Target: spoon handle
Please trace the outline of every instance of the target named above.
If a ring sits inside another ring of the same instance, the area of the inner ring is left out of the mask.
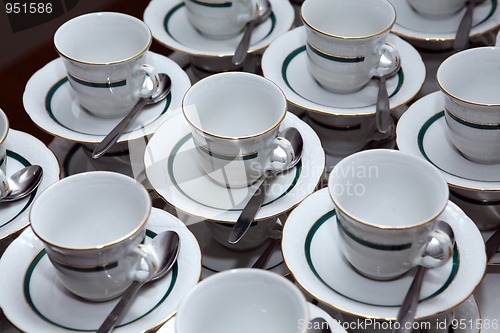
[[[379,80],[379,87],[376,108],[376,116],[377,128],[380,133],[385,134],[389,130],[390,124],[390,113],[389,98],[387,90],[386,80],[383,76]]]
[[[487,260],[491,259],[496,252],[499,246],[500,242],[500,228],[498,228],[492,236],[487,240],[485,244],[486,250]]]
[[[246,58],[248,51],[253,30],[256,24],[256,19],[249,21],[245,27],[245,30],[242,38],[236,49],[235,53],[232,59],[233,64],[235,65],[239,65],[243,63],[243,62]]]
[[[459,25],[453,45],[453,50],[460,51],[466,48],[469,40],[469,36],[472,23],[474,7],[476,4],[476,0],[469,0],[467,8],[465,13]]]
[[[92,154],[92,158],[97,159],[110,149],[114,145],[125,130],[126,130],[130,123],[139,111],[145,106],[147,101],[145,98],[141,98],[135,105],[131,111],[121,120],[101,142],[94,150]]]
[[[97,333],[107,333],[112,331],[118,322],[122,317],[123,313],[125,313],[132,301],[135,297],[140,288],[144,285],[144,282],[134,281],[128,288],[119,301],[96,332]]]
[[[261,184],[254,193],[247,204],[244,208],[241,214],[238,219],[234,225],[228,238],[228,242],[232,244],[238,243],[247,231],[251,225],[264,200],[267,188],[275,177],[275,173],[268,171],[265,176],[265,178]]]
[[[412,332],[412,325],[414,321],[421,288],[424,276],[428,268],[422,266],[418,266],[417,272],[413,281],[409,288],[409,289],[398,312],[396,329],[394,329],[394,333],[408,333]]]

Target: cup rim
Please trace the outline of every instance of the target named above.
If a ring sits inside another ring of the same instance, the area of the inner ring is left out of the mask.
[[[446,194],[443,199],[443,205],[437,212],[423,221],[409,225],[401,226],[387,226],[370,223],[361,219],[346,211],[344,207],[335,198],[335,196],[331,189],[333,188],[332,184],[334,181],[334,172],[332,171],[329,176],[328,183],[328,192],[331,199],[334,204],[336,210],[340,211],[350,219],[365,226],[381,230],[410,230],[425,225],[434,221],[442,214],[448,205],[449,191],[448,184],[439,170],[431,164],[422,158],[413,155],[399,150],[387,149],[376,149],[372,150],[366,150],[348,156],[338,163],[336,166],[340,167],[344,164],[349,163],[352,159],[356,159],[361,154],[365,155],[382,154],[390,156],[390,154],[398,154],[412,160],[414,164],[418,164],[422,168],[426,168],[428,172],[433,173],[438,181],[440,181]]]
[[[265,277],[274,281],[278,281],[291,293],[302,300],[302,305],[303,309],[307,315],[309,321],[310,319],[310,313],[305,296],[296,286],[281,275],[277,273],[270,271],[252,268],[233,268],[208,277],[200,282],[187,293],[178,308],[176,316],[178,319],[184,316],[185,309],[190,307],[190,300],[197,291],[197,290],[206,285],[208,286],[213,285],[224,285],[220,282],[230,275],[236,275],[236,277],[243,275],[259,275]],[[176,328],[180,321],[176,320]],[[306,333],[306,326],[302,332]]]
[[[396,23],[397,17],[397,13],[393,5],[388,1],[386,1],[388,6],[392,8],[393,18],[391,23],[387,27],[380,31],[369,35],[359,36],[343,36],[330,33],[317,28],[312,25],[304,16],[304,11],[306,7],[303,5],[308,2],[304,0],[304,4],[301,6],[300,15],[302,21],[306,26],[314,31],[326,36],[338,39],[345,40],[359,40],[371,38],[378,36],[390,31]]]
[[[116,172],[108,171],[90,171],[76,174],[59,180],[48,187],[37,196],[31,206],[29,213],[29,220],[32,231],[41,241],[51,246],[52,247],[64,250],[77,251],[82,251],[101,250],[115,245],[131,237],[146,225],[151,213],[152,200],[147,191],[138,181],[131,177]],[[136,227],[126,234],[119,238],[107,243],[89,247],[73,247],[65,246],[48,241],[43,237],[41,236],[39,231],[37,231],[37,223],[33,224],[33,216],[36,212],[37,206],[37,201],[40,202],[41,198],[53,192],[57,191],[58,187],[65,183],[74,181],[83,178],[93,177],[96,176],[109,176],[121,179],[122,181],[127,182],[133,186],[136,186],[139,191],[143,193],[149,202],[149,208],[142,220]]]
[[[55,48],[58,54],[62,57],[68,60],[78,63],[88,65],[92,65],[103,66],[108,65],[119,64],[127,62],[133,59],[137,58],[149,50],[153,40],[151,29],[141,20],[133,16],[127,14],[116,12],[97,12],[89,13],[77,16],[61,24],[54,34],[53,40]],[[98,62],[86,61],[82,60],[72,57],[65,53],[61,51],[60,44],[58,48],[57,38],[59,33],[66,26],[75,21],[84,19],[91,16],[102,16],[105,15],[125,18],[140,24],[148,31],[149,35],[148,41],[142,50],[141,50],[134,55],[127,58],[114,61],[102,62]]]
[[[281,88],[274,82],[262,76],[246,72],[224,72],[213,74],[197,82],[189,88],[183,96],[181,106],[184,119],[194,128],[198,131],[204,134],[212,137],[221,139],[240,140],[255,138],[270,132],[279,127],[285,118],[287,113],[287,101],[286,96]],[[203,129],[192,121],[186,111],[186,99],[192,91],[193,87],[203,84],[208,84],[205,82],[215,80],[223,75],[225,77],[230,76],[245,76],[253,80],[258,80],[280,93],[283,104],[282,114],[276,122],[270,127],[260,132],[242,136],[229,136],[217,134]]]
[[[481,53],[486,52],[490,53],[494,52],[496,53],[500,53],[500,47],[494,46],[482,46],[461,51],[452,55],[447,58],[440,64],[436,73],[436,82],[438,87],[442,93],[448,96],[453,99],[470,105],[486,107],[496,107],[500,106],[500,102],[498,103],[486,103],[476,102],[462,98],[450,92],[444,85],[440,78],[442,79],[443,72],[449,64],[459,59],[466,58],[469,54],[474,53]]]

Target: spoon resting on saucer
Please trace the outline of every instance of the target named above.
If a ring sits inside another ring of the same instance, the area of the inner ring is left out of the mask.
[[[469,39],[469,35],[471,30],[472,24],[473,14],[475,6],[481,4],[485,0],[468,0],[467,8],[465,13],[459,25],[453,44],[453,49],[456,51],[460,51],[466,49],[468,45]]]
[[[293,160],[287,167],[285,170],[275,171],[267,170],[264,175],[264,179],[252,196],[244,208],[230,233],[227,241],[231,244],[235,244],[239,242],[248,230],[254,219],[264,200],[267,189],[278,174],[295,166],[301,160],[303,149],[303,141],[300,133],[295,127],[290,127],[281,132],[280,136],[288,140],[292,146],[293,154]],[[272,154],[278,157],[271,159],[281,160],[280,155],[284,154],[283,150],[279,146]]]
[[[387,79],[397,74],[401,66],[400,55],[395,56],[395,61],[392,61],[382,54],[378,67],[374,76],[379,79],[379,87],[376,106],[376,121],[378,132],[383,134],[387,133],[390,127],[390,123],[391,117],[389,99],[386,83]]]
[[[150,96],[145,98],[140,98],[139,100],[133,108],[108,134],[94,150],[92,154],[92,159],[97,159],[108,151],[118,140],[121,135],[128,127],[130,123],[144,106],[157,103],[165,99],[170,92],[172,84],[170,77],[164,73],[160,73],[159,76],[160,82],[157,91]]]
[[[158,261],[158,267],[156,267],[156,272],[148,279],[144,281],[134,281],[125,292],[119,301],[99,328],[96,333],[104,333],[111,332],[128,308],[135,297],[140,288],[146,284],[160,279],[166,276],[173,266],[177,259],[179,251],[179,235],[173,231],[165,231],[154,237],[149,247],[153,250],[157,257]]]
[[[37,165],[31,165],[20,170],[15,173],[7,179],[7,184],[6,184],[8,188],[6,196],[0,199],[0,203],[4,203],[19,200],[29,195],[36,190],[40,183],[43,177],[43,170],[41,166]]]
[[[427,268],[423,266],[419,266],[417,272],[411,285],[410,286],[397,315],[397,322],[399,325],[394,329],[394,333],[411,333],[418,302],[421,288]],[[438,259],[442,259],[443,253],[441,253],[441,249],[438,241],[434,238],[432,238],[425,248],[423,256],[429,256]],[[446,222],[438,220],[435,223],[434,229],[441,231],[447,235],[450,239],[453,245],[455,242],[454,233],[450,225]]]

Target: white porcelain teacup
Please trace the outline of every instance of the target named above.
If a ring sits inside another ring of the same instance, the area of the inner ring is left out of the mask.
[[[189,21],[199,32],[207,37],[215,39],[228,39],[240,33],[243,29],[247,22],[255,16],[257,9],[255,0],[184,0],[186,8],[186,14]]]
[[[128,113],[141,97],[148,97],[158,89],[159,78],[154,68],[147,61],[147,52],[152,42],[152,35],[147,25],[142,21],[126,14],[110,12],[99,12],[78,16],[62,24],[57,30],[54,36],[54,44],[65,65],[70,84],[80,104],[92,114],[99,117],[108,118],[118,117]]]
[[[461,10],[466,4],[467,0],[407,0],[410,6],[418,13],[424,16],[437,18],[449,16],[454,14]]]
[[[456,53],[444,60],[439,67],[437,73],[437,83],[444,97],[445,115],[449,136],[454,145],[466,158],[479,163],[500,163],[500,93],[500,83],[498,79],[500,75],[500,69],[498,65],[500,58],[500,47],[479,47]]]
[[[146,229],[146,224],[151,208],[151,200],[146,189],[133,178],[117,173],[105,171],[95,171],[69,176],[55,183],[40,194],[33,203],[30,213],[31,226],[35,234],[44,243],[44,248],[56,271],[59,280],[69,291],[85,299],[92,301],[103,301],[115,298],[124,292],[134,280],[144,280],[154,273],[154,266],[158,264],[153,251],[143,245]]]
[[[293,149],[287,140],[278,136],[280,126],[286,115],[287,102],[283,93],[277,85],[264,77],[254,74],[242,72],[226,72],[212,75],[197,82],[186,92],[182,104],[183,113],[185,118],[189,123],[201,166],[210,178],[224,186],[239,188],[247,186],[253,183],[263,175],[266,170],[280,171],[287,168],[293,160]],[[284,161],[274,161],[271,156],[273,151],[276,147],[281,147],[285,153],[286,157]]]
[[[244,333],[266,332],[281,333],[307,333],[307,326],[302,323],[309,321],[309,312],[306,300],[301,291],[292,283],[282,276],[272,272],[260,269],[243,268],[225,271],[211,276],[203,280],[188,293],[181,303],[176,316],[175,329],[176,333],[231,333],[235,332]]]
[[[345,158],[336,165],[330,174],[328,183],[329,193],[336,207],[338,228],[340,236],[339,240],[344,256],[358,272],[370,278],[381,280],[387,280],[397,278],[415,266],[435,267],[443,265],[451,256],[453,245],[448,235],[441,231],[433,229],[434,223],[447,206],[449,193],[447,183],[438,169],[424,159],[397,150],[375,149],[356,153]],[[431,236],[437,239],[443,258],[438,259],[422,255]]]
[[[359,0],[355,1],[335,0],[305,0],[301,7],[301,16],[306,28],[306,48],[309,70],[312,75],[324,89],[338,93],[349,93],[359,90],[368,83],[377,72],[382,54],[389,59],[388,63],[396,64],[399,54],[394,46],[386,42],[387,37],[396,20],[396,11],[388,0]]]

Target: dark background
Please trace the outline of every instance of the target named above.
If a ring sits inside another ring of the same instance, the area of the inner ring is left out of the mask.
[[[48,145],[54,137],[40,129],[31,120],[24,109],[22,100],[25,84],[34,73],[52,60],[58,57],[53,45],[53,35],[59,26],[69,19],[85,13],[100,11],[113,11],[126,13],[141,19],[150,0],[43,0],[38,2],[52,2],[55,10],[52,15],[35,14],[15,15],[6,13],[6,3],[17,2],[21,4],[37,1],[35,0],[2,0],[0,15],[0,108],[7,114],[11,128],[29,133]],[[151,50],[158,53],[168,55],[171,51],[154,41]]]

